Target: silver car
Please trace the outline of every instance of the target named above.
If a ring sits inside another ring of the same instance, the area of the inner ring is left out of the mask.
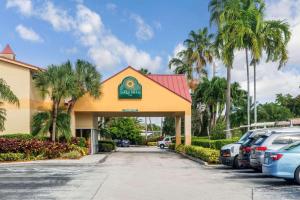
[[[250,159],[250,166],[255,169],[259,171],[261,171],[263,162],[264,162],[264,155],[266,150],[277,150],[287,145],[297,141],[300,141],[300,128],[298,127],[292,127],[288,128],[273,128],[268,130],[266,134],[262,135],[253,145],[251,148]]]

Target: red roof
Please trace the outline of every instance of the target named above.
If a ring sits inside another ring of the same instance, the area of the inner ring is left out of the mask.
[[[7,44],[5,48],[2,50],[1,54],[14,54],[14,53],[9,44]]]
[[[184,75],[174,75],[156,74],[149,74],[151,75],[147,75],[150,79],[156,82],[173,92],[186,100],[190,102],[192,101],[189,91],[189,88],[187,84],[187,81]]]

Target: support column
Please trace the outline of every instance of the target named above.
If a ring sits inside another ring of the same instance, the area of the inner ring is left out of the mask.
[[[76,124],[75,119],[75,113],[73,110],[70,114],[70,124],[71,128],[70,126],[71,130],[71,134],[74,138],[76,135],[76,126],[75,122]]]
[[[191,145],[191,115],[185,115],[184,119],[185,121],[185,128],[184,126],[185,130],[184,128],[185,132],[185,145]]]
[[[176,140],[176,146],[181,144],[181,117],[177,116],[175,118],[175,124]]]

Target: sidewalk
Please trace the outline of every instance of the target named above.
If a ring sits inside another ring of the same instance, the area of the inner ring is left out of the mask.
[[[109,153],[104,154],[103,152],[103,154],[99,154],[89,155],[83,157],[79,159],[58,159],[44,160],[28,161],[12,162],[8,162],[0,163],[0,166],[7,165],[15,165],[34,164],[95,164],[99,163],[104,162],[107,157],[108,157]]]

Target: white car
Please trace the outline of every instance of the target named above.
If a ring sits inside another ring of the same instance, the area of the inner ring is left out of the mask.
[[[157,142],[157,146],[161,148],[161,149],[165,149],[164,148],[169,146],[169,145],[173,143],[172,139],[173,141],[175,138],[175,136],[167,136],[162,140]]]

